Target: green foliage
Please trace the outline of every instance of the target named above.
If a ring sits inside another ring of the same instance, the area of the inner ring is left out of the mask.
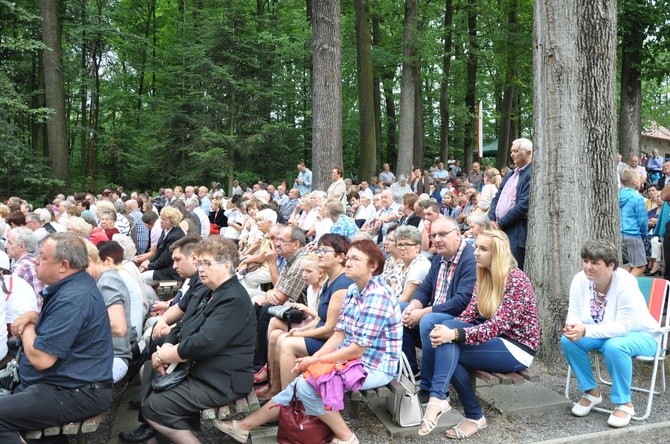
[[[152,189],[186,183],[205,184],[215,181],[227,184],[231,168],[236,179],[250,184],[259,180],[276,182],[285,177],[292,183],[297,161],[311,161],[311,31],[304,0],[265,0],[259,3],[246,0],[145,0],[74,0],[60,3],[73,188],[98,190],[110,184],[122,184],[128,189]],[[7,153],[0,168],[3,194],[19,192],[37,197],[52,185],[42,153],[41,127],[51,112],[43,107],[39,54],[42,49],[38,2],[31,0],[0,0],[0,145]],[[477,99],[484,100],[484,140],[497,138],[502,92],[508,80],[515,84],[520,133],[529,136],[532,126],[532,0],[478,0],[478,48]],[[670,0],[619,0],[620,32],[637,27],[645,30],[643,69],[643,120],[670,126],[668,95],[668,47]],[[417,36],[423,99],[424,158],[439,156],[440,119],[438,110],[444,42],[444,1],[420,2]],[[354,0],[341,0],[342,48],[343,164],[346,176],[357,170],[359,146],[357,77]],[[379,33],[373,46],[373,69],[377,78],[390,88],[391,99],[399,113],[400,66],[402,61],[403,1],[370,0],[370,14],[379,21]],[[468,46],[466,0],[453,0],[453,47],[449,80],[450,153],[461,159],[467,113],[464,103]],[[396,153],[387,152],[385,97],[381,87],[381,161],[390,161]],[[507,29],[508,10],[516,4],[517,26]],[[514,60],[514,72],[510,71],[509,58]]]
[[[3,201],[8,197],[13,195],[17,196],[28,197],[33,200],[42,202],[47,196],[46,192],[56,185],[64,185],[61,181],[54,179],[50,173],[47,160],[40,153],[36,153],[22,142],[19,135],[20,131],[14,124],[9,123],[10,117],[8,113],[0,108],[0,144],[3,148],[0,158],[0,196]]]

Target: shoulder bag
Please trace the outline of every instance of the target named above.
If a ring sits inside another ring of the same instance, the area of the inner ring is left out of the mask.
[[[278,405],[274,406],[279,408],[278,429],[276,437],[278,444],[323,444],[330,443],[334,435],[331,429],[317,417],[309,415],[305,412],[303,404],[296,397],[296,386],[294,385],[293,396],[288,406]]]
[[[423,409],[418,397],[415,379],[405,354],[401,352],[400,356],[399,373],[396,380],[404,389],[405,393],[401,394],[395,393],[386,398],[386,407],[392,418],[395,423],[402,427],[410,427],[419,425],[423,416]]]

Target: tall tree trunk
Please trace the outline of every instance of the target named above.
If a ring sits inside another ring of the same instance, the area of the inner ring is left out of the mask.
[[[97,163],[96,153],[100,132],[100,66],[102,57],[103,49],[102,35],[100,30],[102,26],[102,2],[97,0],[98,14],[96,18],[98,30],[91,41],[90,54],[90,73],[92,78],[93,88],[90,92],[90,105],[88,131],[88,176],[95,179]],[[119,162],[113,161],[111,174],[112,180],[117,180],[118,174]]]
[[[396,110],[395,95],[393,90],[394,84],[394,77],[393,72],[387,72],[384,76],[383,82],[384,92],[384,98],[386,118],[386,161],[390,164],[394,164],[397,160],[398,148],[397,115]],[[383,163],[379,157],[377,166],[380,167]]]
[[[517,138],[517,134],[513,132],[513,114],[515,107],[517,73],[516,69],[517,61],[516,52],[514,46],[515,36],[517,32],[517,0],[509,0],[507,4],[508,10],[508,19],[506,49],[507,59],[506,57],[505,79],[503,89],[503,96],[500,111],[500,120],[498,138],[498,149],[496,159],[496,166],[498,169],[507,164],[509,156],[509,151],[512,141]]]
[[[35,116],[31,116],[31,139],[33,151],[44,155],[48,157],[46,141],[46,124]],[[32,57],[32,64],[31,85],[32,91],[44,91],[44,73],[42,60],[43,60],[42,50],[38,50]],[[45,98],[43,93],[34,93],[31,99],[31,108],[36,109],[45,107]]]
[[[80,2],[81,12],[80,26],[82,27],[81,49],[80,62],[79,91],[80,125],[80,137],[79,137],[81,149],[80,167],[83,176],[87,177],[89,172],[88,165],[88,141],[89,131],[87,130],[88,114],[88,93],[87,89],[88,79],[88,48],[89,44],[87,31],[88,25],[87,8],[88,2],[84,0]]]
[[[560,344],[561,328],[565,321],[570,283],[573,277],[581,268],[580,249],[586,239],[605,239],[618,247],[620,243],[619,214],[614,164],[616,131],[615,103],[616,25],[616,0],[535,0],[534,19],[534,147],[526,269],[533,283],[538,301],[542,328],[542,352],[548,365],[564,365]],[[574,205],[577,197],[582,204]]]
[[[371,43],[371,35],[369,5],[367,0],[355,0],[356,26],[356,37],[358,76],[359,110],[359,138],[358,177],[367,179],[376,172],[376,150],[377,146],[376,137],[377,132],[375,114],[373,73]]]
[[[302,100],[304,121],[303,126],[303,148],[304,154],[301,158],[302,161],[308,158],[312,148],[313,140],[313,112],[310,112],[311,87],[313,84],[313,61],[311,57],[305,57],[304,62],[305,71],[303,75],[302,90]],[[306,19],[308,24],[312,26],[313,33],[313,19],[312,0],[306,0]],[[305,81],[306,78],[309,82]]]
[[[334,166],[342,166],[342,105],[341,76],[341,46],[340,5],[339,0],[321,0],[312,2],[312,16],[313,32],[312,37],[313,71],[312,97],[313,115],[312,169],[314,174],[313,181],[313,189],[327,189],[330,182],[330,174]]]
[[[622,49],[620,91],[619,142],[620,152],[627,163],[631,155],[640,155],[641,117],[642,90],[641,71],[643,43],[646,37],[644,28],[640,26],[634,26],[629,29],[622,30]]]
[[[155,14],[156,2],[155,0],[151,0],[147,2],[147,14],[145,22],[144,43],[141,52],[139,75],[139,83],[137,97],[137,103],[136,107],[137,111],[137,124],[139,125],[141,118],[141,112],[143,105],[144,98],[143,98],[145,87],[146,68],[150,43],[152,18]]]
[[[260,67],[259,74],[261,86],[263,92],[260,96],[260,103],[258,104],[259,112],[259,117],[265,122],[270,122],[272,114],[272,102],[268,96],[272,88],[272,68],[274,63],[275,53],[274,43],[270,40],[264,42],[263,46],[258,49],[258,56]],[[265,4],[267,0],[257,0],[257,31],[259,35],[265,32],[267,23],[272,20],[273,14],[272,10],[274,6]]]
[[[422,83],[420,75],[420,63],[417,61],[414,68],[415,92],[414,119],[414,129],[413,140],[414,144],[412,156],[412,169],[414,165],[423,167],[424,145],[423,103],[422,88]]]
[[[413,65],[417,56],[416,52],[417,37],[416,33],[418,24],[418,0],[405,0],[405,8],[403,40],[403,54],[401,87],[399,136],[398,159],[396,169],[396,176],[403,174],[409,176],[413,157],[412,152],[414,145],[414,119],[415,93],[416,89],[414,76],[416,72]]]
[[[58,13],[59,9],[59,2],[51,0],[40,0],[40,11],[42,18],[42,40],[46,47],[43,52],[44,60],[45,94],[45,102],[47,107],[53,109],[54,113],[47,122],[47,143],[52,172],[55,178],[62,180],[65,185],[56,187],[55,191],[66,190],[69,185],[69,149],[65,117],[65,99],[60,26]]]
[[[381,96],[383,85],[381,76],[382,66],[375,66],[373,60],[373,98],[375,114],[376,151],[375,156],[375,163],[372,174],[375,174],[381,164],[382,148],[382,141]],[[381,47],[381,38],[380,25],[381,19],[379,13],[375,13],[372,18],[372,43],[373,47]],[[370,180],[369,176],[365,177],[359,176],[358,180]]]
[[[450,117],[449,108],[449,88],[452,48],[453,18],[453,0],[446,0],[444,19],[444,51],[442,57],[442,78],[440,84],[440,97],[439,101],[440,117],[440,158],[446,163],[449,153],[449,121]]]
[[[477,23],[477,0],[468,0],[468,43],[467,66],[467,75],[465,99],[465,105],[467,113],[464,131],[463,147],[464,157],[463,171],[468,172],[472,162],[473,146],[476,139],[477,117],[476,86],[478,58]]]
[[[155,0],[152,0],[153,5],[152,14],[152,45],[151,43],[152,51],[152,60],[151,67],[152,77],[151,84],[150,95],[156,97],[156,85],[157,81],[156,76],[157,72],[156,65],[157,53],[156,55],[158,39],[157,38],[158,30],[156,19],[156,7]]]

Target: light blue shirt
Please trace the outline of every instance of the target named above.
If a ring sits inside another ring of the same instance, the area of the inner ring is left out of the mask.
[[[298,177],[301,179],[302,183],[295,182],[293,187],[298,189],[300,191],[300,195],[303,196],[306,194],[311,192],[312,188],[312,172],[307,168],[303,171],[299,172]]]
[[[653,156],[649,158],[646,166],[648,170],[655,171],[661,171],[664,160],[662,156]]]

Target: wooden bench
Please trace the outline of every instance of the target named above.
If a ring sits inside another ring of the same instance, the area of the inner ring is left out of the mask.
[[[519,385],[525,383],[526,381],[539,382],[540,376],[531,369],[527,369],[519,372],[503,373],[491,373],[480,370],[474,370],[469,372],[470,377],[473,388],[476,389],[476,380],[479,379],[483,381],[488,385]]]
[[[360,414],[361,401],[365,400],[379,398],[384,399],[390,396],[403,396],[406,392],[405,388],[395,379],[394,379],[385,386],[367,390],[362,390],[355,392],[349,393],[350,399],[350,403],[349,414],[352,419],[357,419]]]
[[[225,420],[236,417],[242,414],[248,414],[260,408],[260,404],[253,388],[252,391],[247,395],[235,401],[234,403],[216,408],[211,408],[201,411],[201,419],[210,421],[214,419]]]
[[[99,427],[101,420],[101,415],[98,415],[80,422],[74,422],[59,426],[48,427],[43,430],[31,431],[27,432],[25,436],[28,439],[39,439],[45,436],[55,436],[61,434],[61,432],[65,435],[76,435],[76,441],[78,444],[82,444],[86,443],[86,439],[85,434],[95,432]]]

